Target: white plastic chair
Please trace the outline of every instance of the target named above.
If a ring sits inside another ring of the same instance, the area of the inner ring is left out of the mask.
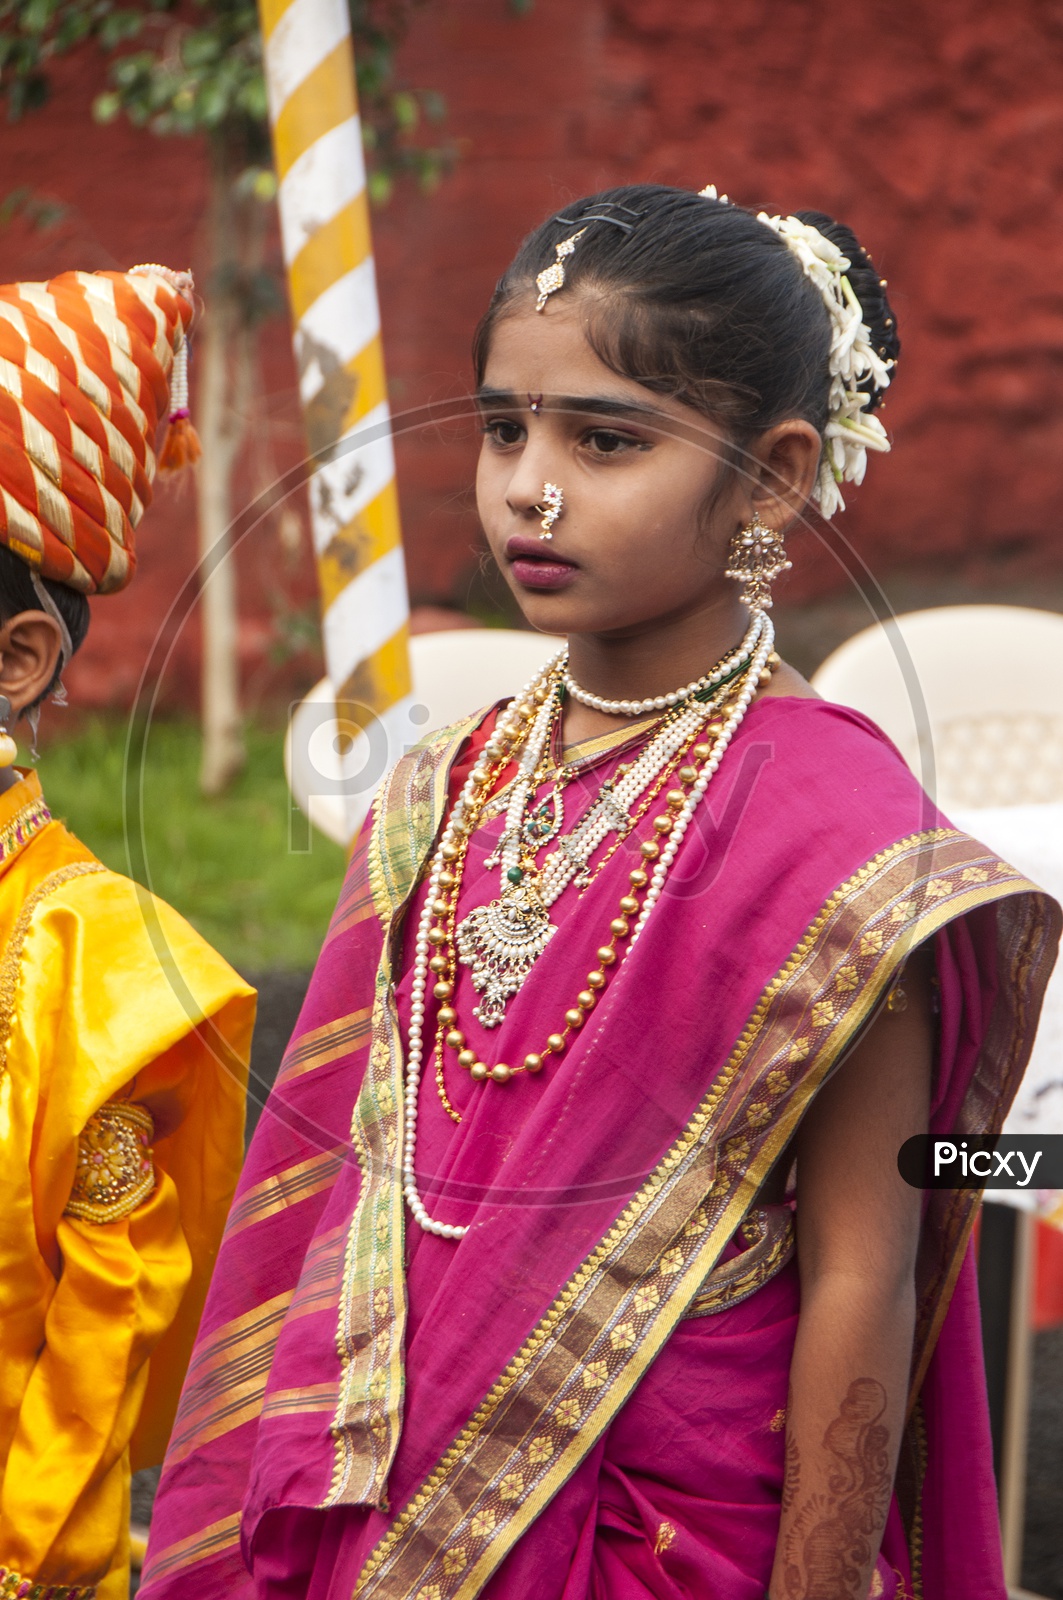
[[[294,799],[313,825],[336,842],[345,845],[367,812],[385,771],[405,751],[432,732],[521,689],[559,648],[561,640],[536,633],[501,629],[459,629],[412,636],[409,646],[413,691],[389,723],[386,756],[378,761],[371,757],[364,734],[358,737],[366,749],[344,750],[335,719],[333,687],[327,678],[320,681],[297,707],[289,721],[284,750],[285,770]],[[374,771],[352,799],[343,774],[366,767],[372,758]]]
[[[867,629],[846,642],[825,661],[812,680],[822,696],[866,712],[893,739],[912,768],[943,806],[991,807],[1063,801],[1063,616],[1019,607],[978,605],[950,607],[912,613]]]
[[[860,710],[881,726],[953,822],[981,840],[1055,896],[1063,900],[1063,616],[1019,607],[979,605],[923,610],[865,630],[837,649],[813,676],[813,686],[827,699]],[[1032,1293],[1033,1224],[1029,1212],[1015,1216],[1006,1390],[997,1400],[1003,1411],[1001,1511],[1007,1579],[1017,1582],[1021,1561],[1030,1358],[1029,1311]],[[1063,971],[1058,966],[1048,991],[1031,1062],[1004,1131],[1011,1133],[1063,1133]],[[991,1199],[1021,1205],[1016,1192],[996,1191]],[[1013,1600],[1024,1592],[1011,1588]]]
[[[1057,898],[1063,899],[1063,616],[1015,607],[966,606],[913,613],[861,632],[833,653],[812,679],[823,696],[865,712],[887,732],[953,822],[987,844]],[[1063,1134],[1063,962],[1050,983],[1031,1062],[1007,1124],[1007,1132]]]

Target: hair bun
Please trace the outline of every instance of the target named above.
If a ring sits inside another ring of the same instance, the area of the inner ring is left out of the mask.
[[[895,314],[887,296],[885,280],[880,277],[872,261],[850,228],[822,212],[808,210],[795,213],[799,220],[814,227],[840,249],[851,263],[846,275],[859,302],[864,323],[870,331],[872,347],[883,360],[896,363],[901,349]],[[869,379],[859,386],[869,394],[868,410],[873,410],[881,403],[884,391]]]

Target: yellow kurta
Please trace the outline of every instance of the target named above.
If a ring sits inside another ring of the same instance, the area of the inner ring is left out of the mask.
[[[97,1585],[99,1600],[121,1600],[128,1591],[128,1504],[130,1468],[160,1461],[240,1163],[247,1065],[254,1014],[254,993],[179,915],[132,882],[103,867],[59,822],[49,821],[35,774],[0,795],[0,1595],[18,1574],[36,1584]]]

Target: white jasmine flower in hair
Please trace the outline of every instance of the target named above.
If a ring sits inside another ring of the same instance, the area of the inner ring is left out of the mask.
[[[889,386],[892,363],[883,359],[874,348],[860,303],[846,274],[852,264],[841,249],[817,229],[795,217],[770,216],[761,212],[757,218],[781,237],[821,295],[831,322],[829,413],[819,477],[813,496],[827,519],[845,506],[838,485],[842,482],[862,483],[866,467],[867,449],[887,453],[891,444],[879,419],[868,409],[870,394],[859,386],[868,379],[878,391]]]

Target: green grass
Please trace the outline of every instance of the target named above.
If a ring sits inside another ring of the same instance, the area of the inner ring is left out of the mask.
[[[247,768],[223,797],[207,800],[198,792],[199,732],[192,722],[167,721],[151,725],[143,770],[143,850],[134,842],[132,867],[123,820],[127,726],[122,719],[89,721],[75,734],[45,743],[38,768],[48,805],[109,867],[137,878],[184,915],[235,967],[244,972],[308,969],[314,963],[343,876],[344,853],[296,817],[290,834],[291,802],[282,766],[282,732],[249,728]]]

